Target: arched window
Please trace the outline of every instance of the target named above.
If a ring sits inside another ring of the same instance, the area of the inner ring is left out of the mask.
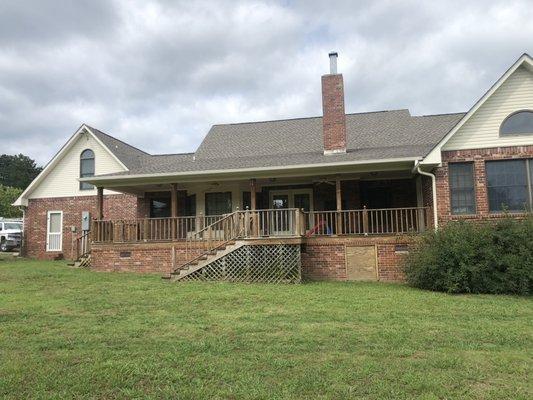
[[[500,130],[500,135],[530,134],[533,134],[533,110],[523,110],[514,113],[510,115],[505,119],[501,125]]]
[[[94,153],[91,149],[86,149],[81,153],[80,160],[80,178],[89,177],[94,176],[95,172],[95,158]],[[92,184],[85,182],[80,182],[80,190],[90,190],[94,188]]]

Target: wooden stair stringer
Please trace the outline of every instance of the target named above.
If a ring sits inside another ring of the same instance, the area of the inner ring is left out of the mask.
[[[207,258],[199,261],[197,265],[189,265],[170,274],[173,280],[179,280],[193,273],[198,271],[234,251],[246,245],[245,241],[241,240],[237,240],[234,244],[225,246],[224,249],[217,250],[215,254],[206,254]]]

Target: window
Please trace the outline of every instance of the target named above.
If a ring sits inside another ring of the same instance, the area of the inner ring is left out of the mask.
[[[22,224],[20,223],[5,223],[4,226],[5,229],[8,230],[22,230]]]
[[[531,209],[532,195],[532,187],[531,176],[533,160],[528,160],[487,161],[486,166],[489,209],[492,212],[508,211],[521,212]]]
[[[95,172],[95,158],[94,153],[91,149],[86,149],[81,153],[80,160],[80,178],[89,177],[94,176]],[[94,188],[92,184],[85,182],[80,182],[80,190],[90,190]]]
[[[170,194],[162,192],[154,192],[150,200],[150,218],[169,218],[171,215],[171,199]],[[178,191],[177,201],[178,199],[178,217],[189,216],[196,216],[196,195],[189,195],[188,197],[184,191]]]
[[[529,110],[524,110],[512,114],[505,119],[501,125],[500,130],[500,135],[530,134],[533,134],[533,111]]]
[[[232,212],[232,205],[231,192],[217,192],[215,193],[205,193],[205,211],[206,215],[220,215]]]
[[[47,217],[47,232],[46,251],[62,251],[62,229],[63,215],[62,211],[49,211]]]
[[[183,211],[183,215],[186,216],[195,216],[196,214],[196,196],[197,195],[194,194],[186,196],[185,201],[185,206]]]
[[[251,192],[247,191],[243,191],[242,194],[242,209],[245,210],[251,209]]]
[[[449,170],[450,193],[451,209],[452,214],[475,214],[476,210],[473,171],[473,163],[449,163]]]
[[[171,200],[170,196],[166,197],[155,197],[150,199],[150,218],[166,218],[170,217],[171,213],[170,206]]]

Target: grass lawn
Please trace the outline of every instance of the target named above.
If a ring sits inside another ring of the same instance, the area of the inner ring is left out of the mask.
[[[0,261],[0,398],[15,399],[65,398],[288,399],[333,399],[356,398],[383,399],[458,399],[533,399],[533,303],[532,299],[503,296],[452,296],[416,290],[400,285],[372,283],[318,283],[290,286],[230,284],[168,283],[155,276],[94,272],[69,268],[62,262],[14,261],[5,259]]]

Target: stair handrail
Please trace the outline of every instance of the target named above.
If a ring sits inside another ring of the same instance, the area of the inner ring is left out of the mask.
[[[195,232],[189,237],[186,238],[185,254],[186,262],[173,269],[174,273],[195,261],[205,256],[230,242],[239,238],[242,234],[241,213],[239,210],[225,215],[217,221]],[[193,247],[193,243],[200,243],[204,244],[203,252],[189,259],[189,253],[192,253]],[[222,227],[222,229],[215,229],[218,227]],[[222,236],[218,232],[222,231]]]
[[[76,259],[78,260],[83,257],[87,256],[91,251],[91,247],[90,232],[88,229],[87,231],[83,231],[83,233],[77,237],[76,238]]]

